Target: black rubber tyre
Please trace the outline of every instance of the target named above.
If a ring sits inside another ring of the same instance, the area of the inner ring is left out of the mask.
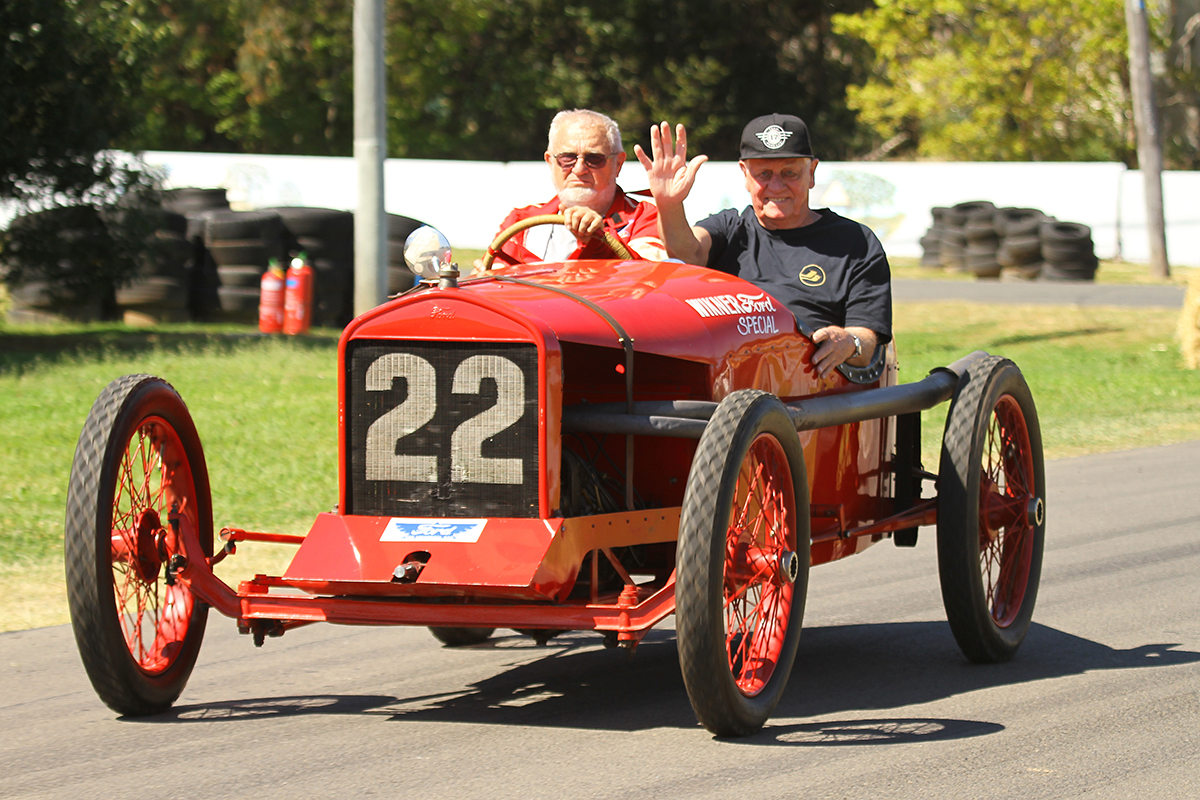
[[[215,263],[219,266],[252,265],[260,265],[265,271],[271,258],[282,259],[283,251],[281,247],[271,247],[261,239],[252,239],[248,240],[213,240],[206,245]]]
[[[1057,262],[1045,261],[1039,278],[1044,281],[1093,281],[1098,264],[1097,260],[1093,257],[1076,261]]]
[[[226,240],[261,240],[269,246],[282,241],[283,225],[280,216],[273,212],[243,211],[216,211],[207,216],[205,231],[205,243],[211,243]]]
[[[215,268],[219,279],[219,285],[223,287],[236,287],[253,288],[257,290],[260,285],[262,276],[267,270],[266,266],[262,266],[242,264],[243,265],[220,265]]]
[[[494,632],[495,628],[457,627],[428,627],[430,631],[436,639],[448,647],[456,647],[480,644],[489,639]]]
[[[992,221],[988,220],[972,220],[963,228],[963,232],[967,239],[969,245],[982,244],[990,245],[994,249],[998,241],[999,237]]]
[[[962,249],[967,246],[967,239],[965,233],[960,229],[945,228],[941,232],[940,247],[944,249],[955,247]]]
[[[304,252],[310,264],[323,260],[347,265],[352,264],[354,255],[353,240],[350,236],[337,238],[311,237],[297,237],[294,250]]]
[[[165,711],[181,693],[192,671],[203,637],[208,607],[181,584],[167,585],[164,566],[177,553],[194,560],[211,556],[213,535],[209,484],[201,443],[183,400],[168,383],[148,375],[130,375],[111,382],[95,401],[82,430],[73,461],[68,490],[64,545],[68,600],[74,633],[84,667],[100,699],[117,713],[134,716]],[[195,532],[202,552],[187,552],[171,521],[176,507],[181,531],[186,525]]]
[[[1041,256],[1041,240],[1036,236],[1006,236],[1002,241],[997,253],[998,259],[1003,266],[1018,266],[1040,260]]]
[[[163,192],[163,207],[167,210],[184,214],[208,210],[224,210],[230,208],[225,188],[204,188],[184,187]]]
[[[414,286],[416,277],[411,271],[406,268],[388,266],[388,294],[393,295],[406,291]]]
[[[1078,223],[1051,221],[1043,221],[1040,227],[1040,236],[1043,242],[1076,242],[1084,240],[1091,241],[1091,227]]]
[[[1037,236],[1041,222],[1045,217],[1039,209],[1010,207],[997,209],[994,215],[994,225],[999,234],[1006,237],[1015,237],[1032,235]]]
[[[1092,258],[1094,254],[1094,243],[1089,239],[1071,241],[1043,241],[1041,247],[1041,253],[1045,260],[1059,262],[1084,260]]]
[[[293,237],[340,238],[354,238],[354,214],[349,211],[315,207],[284,207],[270,208],[261,210],[277,213],[281,217],[284,227]]]
[[[681,672],[692,706],[700,723],[717,736],[742,736],[759,731],[781,699],[792,668],[802,626],[810,559],[808,492],[803,454],[795,428],[778,398],[764,391],[742,390],[729,394],[719,405],[700,440],[686,486],[681,515],[677,560],[676,627]]]
[[[260,297],[260,289],[256,287],[235,286],[231,287],[221,286],[217,290],[220,301],[220,310],[227,315],[232,315],[236,318],[241,319],[257,318],[258,308]]]
[[[398,242],[402,245],[410,234],[416,229],[427,224],[415,219],[400,215],[388,213],[387,218],[387,238],[389,242]]]
[[[117,304],[122,307],[150,305],[163,308],[178,309],[186,309],[188,305],[188,294],[186,285],[177,279],[162,277],[149,277],[134,280],[129,286],[116,289],[115,294]]]
[[[979,361],[960,379],[948,413],[939,468],[937,538],[939,571],[943,600],[952,631],[964,655],[976,663],[1002,662],[1014,656],[1030,625],[1040,579],[1045,529],[1045,482],[1040,429],[1032,395],[1019,369],[1011,361],[989,356]]]
[[[947,218],[961,227],[972,221],[982,221],[991,222],[996,208],[991,201],[968,201],[952,206]]]

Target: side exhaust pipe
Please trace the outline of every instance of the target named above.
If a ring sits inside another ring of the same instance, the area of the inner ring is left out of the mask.
[[[798,432],[921,411],[935,406],[950,399],[961,376],[976,360],[989,356],[985,351],[976,351],[946,366],[935,368],[924,380],[896,386],[808,398],[785,404]],[[563,408],[563,432],[656,436],[699,439],[718,404],[713,401],[638,401],[629,406],[625,403],[583,404]]]

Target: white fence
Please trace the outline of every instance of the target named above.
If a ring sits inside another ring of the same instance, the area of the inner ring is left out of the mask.
[[[930,208],[971,200],[990,200],[998,206],[1034,207],[1063,220],[1090,225],[1098,256],[1140,262],[1149,261],[1142,174],[1112,163],[1073,163],[821,162],[812,196],[813,207],[827,207],[871,225],[889,253],[900,256],[920,255],[919,239],[932,223]],[[385,164],[385,206],[388,211],[420,219],[441,229],[457,247],[485,248],[510,208],[546,201],[553,193],[546,165],[540,162],[482,162],[391,159]],[[353,209],[356,203],[356,173],[351,158],[148,152],[146,162],[164,168],[168,187],[225,187],[235,209],[293,205]],[[1172,265],[1200,266],[1200,172],[1168,172],[1163,175],[1168,254]],[[686,209],[692,222],[725,207],[743,208],[749,201],[736,162],[715,162],[702,166]],[[641,165],[631,158],[623,169],[620,182],[627,191],[646,188]]]

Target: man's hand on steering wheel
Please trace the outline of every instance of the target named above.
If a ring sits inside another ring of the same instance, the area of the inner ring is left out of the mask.
[[[567,230],[581,242],[587,241],[603,228],[603,217],[593,209],[583,206],[574,206],[562,210],[563,223]]]

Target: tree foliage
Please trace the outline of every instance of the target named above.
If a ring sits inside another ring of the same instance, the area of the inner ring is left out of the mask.
[[[879,136],[907,135],[910,151],[921,157],[954,160],[1123,160],[1131,156],[1128,110],[1127,41],[1121,0],[878,0],[875,8],[855,16],[834,17],[834,30],[866,41],[875,52],[869,80],[848,90],[848,103]]]
[[[830,31],[831,13],[860,11],[870,0],[835,0],[822,4],[793,4],[755,0],[696,0],[692,4],[646,0],[388,0],[386,15],[389,156],[504,160],[540,158],[550,117],[563,108],[592,107],[615,116],[630,142],[643,139],[650,124],[664,118],[689,124],[696,147],[720,158],[733,158],[741,127],[752,116],[773,111],[798,113],[810,122],[827,158],[845,157],[868,146],[843,98],[846,84],[858,78],[862,44]],[[139,123],[121,142],[130,149],[179,149],[338,155],[352,153],[352,2],[341,0],[229,0],[225,2],[134,0],[85,0],[108,5],[123,20],[129,60],[142,66],[124,72]]]
[[[104,25],[71,0],[0,0],[0,45],[3,49],[3,68],[0,72],[0,193],[0,197],[21,200],[60,196],[79,198],[121,180],[121,169],[101,152],[128,122],[111,66],[118,50]]]

